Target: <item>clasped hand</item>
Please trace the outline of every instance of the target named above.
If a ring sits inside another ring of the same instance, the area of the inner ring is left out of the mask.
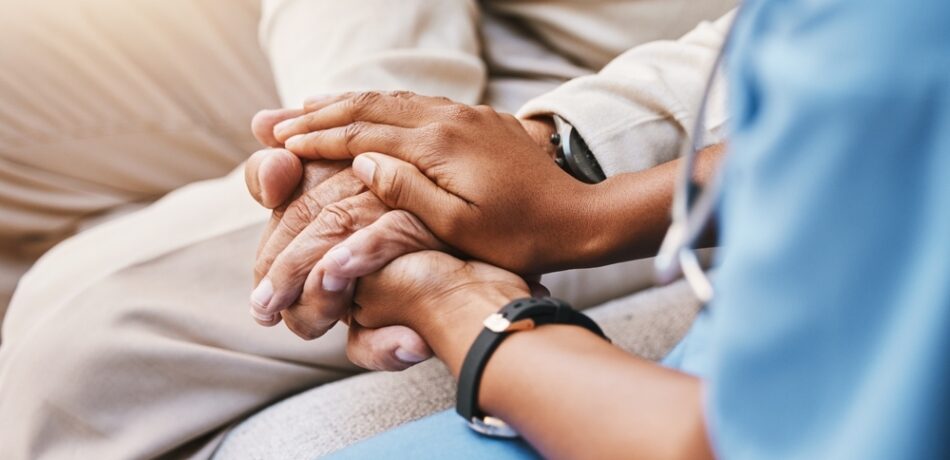
[[[260,324],[271,326],[282,321],[296,334],[308,340],[321,336],[341,319],[351,325],[347,354],[354,363],[372,369],[401,370],[432,355],[425,339],[412,329],[447,307],[431,300],[491,283],[480,283],[477,275],[491,274],[491,282],[518,287],[505,292],[529,292],[520,274],[535,280],[532,275],[562,267],[571,256],[565,249],[580,232],[565,223],[577,209],[563,196],[581,196],[586,186],[561,171],[552,160],[547,138],[552,130],[546,123],[520,120],[484,106],[473,107],[405,92],[385,93],[368,92],[309,99],[304,108],[263,111],[255,117],[252,128],[259,141],[268,148],[252,155],[245,170],[250,193],[273,213],[260,244],[255,269],[256,287],[251,296],[252,314]],[[446,254],[482,260],[508,271],[478,263],[479,269]]]

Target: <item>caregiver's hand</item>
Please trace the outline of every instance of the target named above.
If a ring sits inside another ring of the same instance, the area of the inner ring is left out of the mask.
[[[530,296],[529,286],[520,276],[481,262],[466,262],[439,251],[421,251],[398,258],[378,272],[360,279],[355,292],[355,306],[351,314],[351,322],[367,327],[378,328],[396,325],[405,326],[419,332],[456,375],[467,350],[481,329],[484,319],[512,300]]]
[[[254,197],[266,207],[275,209],[261,241],[255,271],[257,287],[252,295],[252,315],[261,324],[271,326],[283,320],[290,330],[307,340],[321,336],[347,311],[351,301],[351,293],[345,290],[348,281],[333,290],[310,288],[311,295],[300,296],[306,282],[337,286],[341,283],[311,269],[328,248],[357,229],[372,224],[393,239],[401,239],[402,245],[390,245],[392,251],[401,247],[405,252],[441,246],[420,223],[416,228],[419,235],[415,238],[386,229],[387,222],[394,222],[397,217],[384,214],[388,209],[373,195],[365,192],[365,187],[353,177],[347,162],[312,161],[303,165],[297,157],[282,149],[273,148],[257,152],[248,161],[245,172],[248,187]],[[431,352],[419,336],[409,329],[401,326],[379,329],[360,328],[351,326],[347,354],[353,362],[364,367],[379,370],[401,370],[431,356]],[[271,110],[259,112],[252,124],[253,131],[262,144],[275,147],[280,145],[271,134],[275,123],[303,112],[298,110]]]
[[[286,149],[303,158],[333,160],[356,158],[353,165],[356,176],[390,208],[408,211],[419,218],[442,241],[474,257],[522,274],[541,273],[574,265],[590,239],[583,215],[594,196],[592,187],[572,178],[551,162],[550,151],[529,134],[518,119],[483,106],[471,107],[440,98],[426,97],[404,92],[386,93],[371,92],[345,95],[324,107],[278,125],[274,132],[276,139],[285,143]],[[347,242],[331,254],[350,254],[349,262],[340,264],[339,275],[353,276],[345,264],[358,262],[364,253]],[[321,261],[325,269],[335,261]]]

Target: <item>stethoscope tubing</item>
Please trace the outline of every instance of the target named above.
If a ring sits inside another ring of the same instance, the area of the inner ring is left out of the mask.
[[[680,153],[681,163],[679,174],[675,184],[670,226],[664,238],[657,256],[654,260],[654,270],[657,284],[664,285],[671,283],[683,276],[701,302],[708,303],[714,295],[713,285],[701,265],[695,251],[695,245],[711,220],[717,206],[723,182],[723,172],[721,167],[704,187],[693,180],[698,152],[705,147],[702,141],[708,104],[741,10],[740,6],[722,46],[717,54],[700,100],[692,132],[682,144]]]

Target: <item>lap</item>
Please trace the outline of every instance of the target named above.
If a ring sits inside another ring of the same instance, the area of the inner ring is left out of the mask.
[[[0,432],[0,443],[13,458],[56,456],[80,447],[86,456],[97,458],[128,458],[153,457],[183,446],[201,436],[219,431],[236,419],[284,395],[358,372],[345,358],[345,328],[337,328],[319,341],[303,342],[284,328],[264,329],[254,323],[247,313],[255,246],[267,215],[245,194],[240,173],[226,178],[195,184],[170,195],[149,208],[85,231],[48,252],[24,279],[9,312],[0,349],[0,418],[19,422]],[[93,442],[102,435],[112,440],[108,443]],[[25,456],[30,445],[43,448]]]

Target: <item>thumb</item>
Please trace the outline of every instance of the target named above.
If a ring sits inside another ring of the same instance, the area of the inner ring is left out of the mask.
[[[390,208],[408,211],[415,215],[437,234],[444,233],[456,216],[455,210],[464,203],[461,199],[438,186],[412,164],[380,153],[364,153],[355,158],[352,165],[354,174],[378,197]]]
[[[420,336],[415,332],[403,326],[390,326],[377,329],[365,328],[351,320],[346,351],[348,357],[354,364],[370,370],[393,371],[401,371],[429,358],[433,355],[432,351]]]
[[[300,184],[303,174],[303,166],[299,158],[284,149],[267,149],[255,153],[250,157],[245,166],[245,179],[249,190],[254,198],[263,206],[270,209],[276,208],[282,204],[290,197]]]

